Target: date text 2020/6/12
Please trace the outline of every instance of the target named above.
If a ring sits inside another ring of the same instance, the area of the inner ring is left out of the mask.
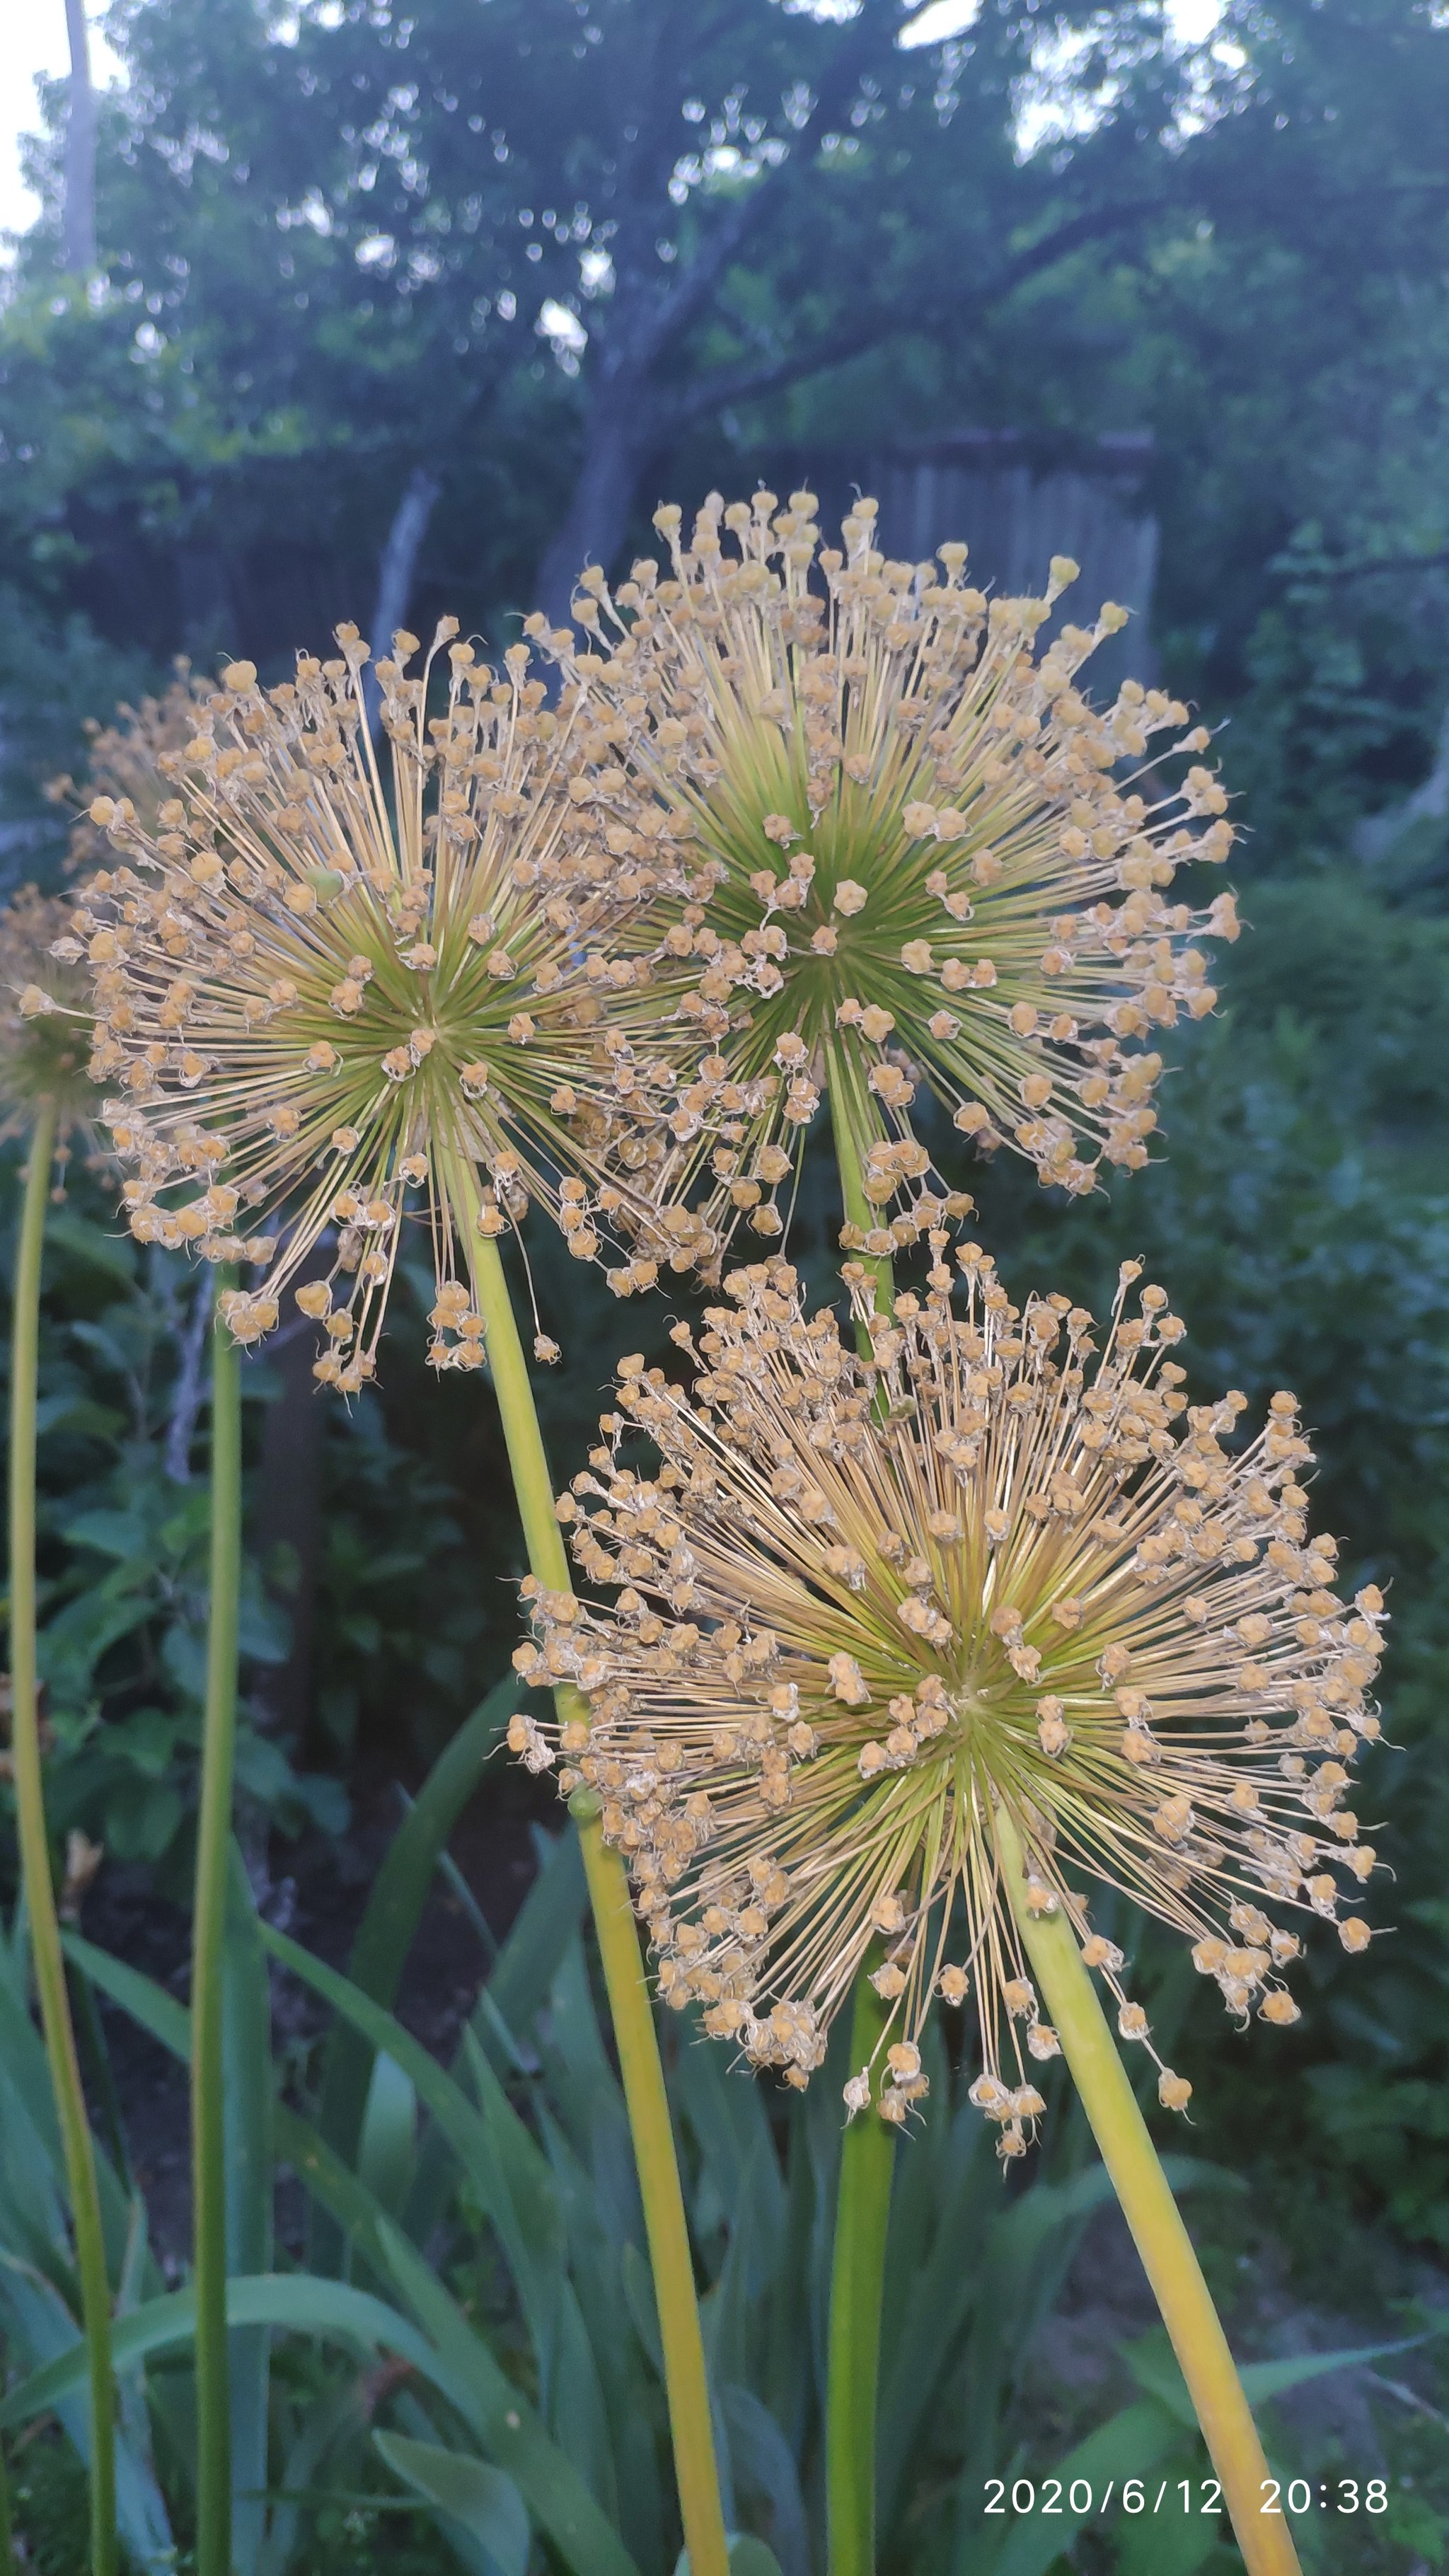
[[[1066,2517],[1080,2523],[1107,2514],[1114,2502],[1131,2516],[1176,2511],[1186,2514],[1218,2514],[1223,2510],[1221,2487],[1215,2478],[1146,2479],[1109,2480],[1102,2489],[1086,2478],[1005,2479],[991,2477],[984,2482],[986,2514],[1025,2517],[1037,2514]],[[1264,2480],[1259,2511],[1263,2514],[1300,2516],[1315,2511],[1380,2514],[1388,2509],[1387,2481],[1379,2477],[1364,2481],[1342,2477],[1328,2482]]]

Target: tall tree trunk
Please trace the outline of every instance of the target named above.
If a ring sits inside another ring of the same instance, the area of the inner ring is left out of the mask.
[[[578,576],[587,564],[598,562],[610,569],[627,528],[641,471],[658,436],[646,385],[625,389],[605,385],[590,407],[586,420],[584,459],[567,512],[543,557],[537,581],[537,603],[554,626],[566,625]]]
[[[439,479],[428,467],[416,466],[409,477],[395,511],[379,561],[378,584],[369,638],[375,658],[390,653],[393,632],[405,624],[419,557],[433,509],[441,488]],[[377,687],[369,672],[365,679],[365,697],[370,727],[376,734],[379,702]]]
[[[91,78],[85,0],[64,0],[70,57],[69,100],[64,161],[63,256],[67,273],[89,275],[97,266],[95,221],[96,101]]]

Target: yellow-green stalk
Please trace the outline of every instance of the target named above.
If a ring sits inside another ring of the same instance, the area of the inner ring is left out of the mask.
[[[1267,2464],[1211,2297],[1065,1913],[1034,1915],[1025,1900],[1026,1874],[1021,1848],[1007,1809],[998,1804],[996,1826],[1002,1871],[1015,1918],[1065,2057],[1182,2366],[1251,2576],[1285,2576],[1298,2565],[1286,2522],[1261,2514]],[[874,2397],[892,2158],[890,2133],[874,2120],[853,2121],[844,2142],[832,2295],[827,2452],[832,2576],[869,2576],[873,2565],[873,2482],[861,2454],[875,2439]],[[845,1064],[831,1062],[829,1095],[846,1224],[867,1233],[878,1221],[864,1194],[864,1125]],[[864,1977],[857,1990],[852,2037],[852,2065],[874,2062],[888,2018]],[[872,1263],[878,1305],[890,1297],[890,1264]],[[882,2279],[861,2284],[866,2248],[877,2249]]]
[[[1027,1874],[1019,1837],[1006,1807],[997,1806],[995,1824],[1000,1870],[1024,1948],[1034,1971],[1065,2059],[1173,2344],[1250,2576],[1298,2576],[1299,2563],[1286,2518],[1262,2511],[1271,2486],[1268,2464],[1227,2342],[1189,2235],[1173,2197],[1065,1909],[1036,1914],[1026,1900]]]
[[[197,2576],[230,2576],[232,2511],[226,2286],[227,2268],[224,2117],[223,1964],[235,1754],[241,1527],[240,1349],[221,1316],[220,1299],[212,1330],[211,1518],[208,1648],[195,1872],[191,1997],[191,2105],[197,2431]],[[231,1281],[224,1269],[219,1278],[224,1291]]]
[[[624,867],[570,792],[561,755],[578,706],[549,711],[523,645],[510,649],[501,679],[445,619],[416,679],[405,676],[417,640],[401,634],[376,668],[393,771],[388,794],[366,724],[361,674],[370,649],[344,625],[335,664],[299,656],[295,686],[261,692],[253,664],[231,663],[189,741],[155,758],[169,795],[150,813],[129,796],[95,798],[89,816],[125,864],[93,876],[58,956],[94,965],[92,1078],[115,1086],[106,1111],[135,1237],[264,1273],[251,1290],[223,1289],[217,1312],[237,1343],[255,1343],[278,1325],[284,1288],[326,1336],[314,1375],[351,1397],[368,1384],[408,1211],[426,1212],[436,1266],[432,1364],[471,1372],[491,1360],[533,1566],[541,1582],[568,1583],[532,1397],[494,1238],[541,1200],[578,1260],[607,1260],[616,1292],[647,1288],[676,1249],[647,1149],[698,1053],[698,1032],[677,1010],[690,980],[662,936],[695,884],[669,830]],[[584,1831],[649,2227],[692,2576],[724,2576],[726,2556],[691,2264],[652,2018],[622,1870]],[[205,2455],[207,2545],[221,2548],[224,2430],[209,2405],[225,2391],[209,2131],[198,2121],[198,2289],[208,2356]],[[231,1702],[218,1666],[209,1711],[199,1932],[214,1957],[224,1899]],[[330,1276],[296,1282],[324,1234],[335,1252]],[[446,719],[429,717],[430,687],[446,673]]]
[[[110,2298],[95,2163],[68,2000],[46,1822],[39,1730],[36,1648],[35,1493],[40,1284],[46,1202],[57,1129],[56,1103],[42,1099],[30,1134],[12,1312],[10,1439],[10,1644],[13,1772],[18,1839],[36,1985],[66,2166],[88,2366],[90,2425],[91,2567],[95,2576],[116,2576],[117,2552]]]
[[[829,2576],[874,2576],[879,2355],[895,2142],[894,2129],[870,2114],[851,2118],[842,2139],[832,2260],[826,2391],[826,2478]],[[865,1235],[877,1220],[864,1193],[865,1139],[869,1134],[861,1073],[842,1051],[827,1041],[828,1090],[833,1138],[846,1226]],[[868,2070],[873,2102],[879,2098],[882,2057],[889,2015],[863,1971],[857,1983],[852,2010],[851,2066]],[[893,1271],[888,1257],[867,1256],[862,1260],[878,1309],[888,1309]],[[863,1352],[869,1354],[869,1336],[862,1325],[857,1329]]]
[[[20,2564],[15,2555],[14,2531],[8,2466],[0,2452],[0,2576],[23,2576]]]
[[[1087,1930],[1092,1890],[1123,1891],[1175,1930],[1236,2019],[1287,2027],[1299,2014],[1284,1973],[1304,1947],[1297,1925],[1331,1922],[1351,1955],[1373,1936],[1343,1899],[1377,1864],[1344,1800],[1350,1756],[1379,1726],[1368,1697],[1385,1605],[1372,1585],[1348,1602],[1334,1589],[1334,1542],[1307,1534],[1306,1444],[1290,1394],[1275,1394],[1256,1438],[1237,1436],[1243,1398],[1189,1407],[1166,1295],[1125,1264],[1108,1330],[1062,1295],[1013,1304],[979,1246],[959,1246],[960,1306],[944,1257],[884,1315],[867,1278],[849,1277],[868,1359],[779,1259],[733,1272],[698,1332],[674,1328],[696,1365],[687,1385],[626,1359],[589,1466],[559,1503],[590,1599],[540,1593],[519,1668],[530,1688],[577,1682],[592,1722],[559,1729],[560,1791],[597,1790],[604,1836],[624,1853],[671,2006],[698,2005],[707,2032],[800,2090],[825,2064],[831,2026],[866,1979],[889,2013],[843,2087],[851,2119],[908,2127],[930,2083],[921,2043],[935,1999],[974,2007],[981,2063],[969,2098],[996,2126],[1002,2159],[1023,2158],[1048,2105],[1037,2076],[1067,2045],[1032,1968],[1001,1871],[1004,1815],[1026,1856],[1025,1911]],[[873,2350],[874,2292],[855,2244],[837,2281],[861,2329],[840,2328],[837,2563],[868,2568],[869,2435],[860,2432]],[[1185,2110],[1193,2086],[1158,2056],[1147,2011],[1123,1989],[1124,1954],[1093,1929],[1081,1955],[1115,1999],[1117,2033],[1154,2061],[1162,2107]],[[549,1722],[518,1717],[519,1746],[540,1770],[554,1758]],[[880,2243],[884,2158],[870,2222],[845,2183],[854,2226]]]
[[[602,1840],[597,1799],[585,1794],[575,1808],[630,2124],[654,2280],[679,2499],[691,2576],[727,2576],[728,2554],[715,2455],[708,2386],[688,2230],[657,2036],[625,1871],[619,1858]],[[476,1302],[486,1326],[486,1346],[530,1567],[539,1584],[553,1592],[568,1592],[571,1579],[524,1353],[497,1242],[476,1233],[477,1187],[470,1172],[454,1164],[448,1178],[459,1208],[474,1207],[469,1249]],[[567,1686],[556,1694],[560,1720],[587,1716],[586,1702]]]
[[[829,2576],[875,2576],[876,2438],[880,2339],[895,2142],[894,2129],[868,2114],[851,2119],[842,2138],[832,2258],[826,2388],[826,2478]],[[889,2016],[864,1973],[854,1989],[850,2043],[851,2066],[872,2068],[878,2063]],[[878,2077],[872,2076],[873,2095],[879,2091]]]
[[[1298,2565],[1286,2522],[1260,2513],[1268,2468],[1221,2324],[1064,1910],[1035,1916],[1025,1901],[1026,1869],[1008,1809],[997,1804],[996,1829],[1001,1866],[1013,1913],[1067,2063],[1184,2372],[1251,2576],[1285,2576]],[[875,2400],[893,2145],[892,2135],[878,2119],[853,2119],[844,2139],[833,2276],[827,2407],[827,2482],[831,2576],[873,2576]],[[867,1232],[878,1222],[864,1194],[864,1125],[846,1064],[831,1061],[829,1091],[836,1156],[847,1225]],[[851,2063],[874,2066],[889,2017],[863,1975],[854,2005]],[[871,1263],[878,1308],[890,1301],[890,1261]]]

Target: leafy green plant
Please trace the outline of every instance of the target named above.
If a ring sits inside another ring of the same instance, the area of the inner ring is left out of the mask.
[[[238,2576],[348,2571],[365,2544],[381,2567],[524,2572],[545,2552],[580,2576],[671,2576],[676,2554],[658,2340],[622,2101],[581,1930],[586,1900],[576,1836],[540,1839],[540,1873],[444,2068],[387,2007],[449,1832],[512,1703],[505,1684],[433,1775],[399,1830],[343,1976],[258,1919],[240,1871],[232,1886],[226,1998],[228,2266]],[[1050,2564],[983,2516],[986,2476],[1029,2467],[1035,2454],[1025,2373],[1034,2338],[1059,2296],[1084,2225],[1110,2192],[1078,2121],[1056,2118],[1051,2165],[1024,2190],[1004,2190],[986,2126],[965,2100],[937,2033],[925,2117],[897,2160],[882,2350],[881,2565],[895,2576],[1030,2576]],[[838,2121],[827,2089],[787,2099],[737,2072],[672,2016],[667,2070],[684,2163],[731,2528],[755,2538],[757,2565],[735,2546],[735,2576],[807,2576],[821,2562],[824,2338]],[[0,2315],[12,2379],[0,2420],[8,2440],[53,2408],[74,2439],[82,2364],[63,2243],[63,2187],[40,2045],[23,2012],[23,1960],[12,1941],[0,1959]],[[117,2313],[122,2534],[140,2569],[185,2564],[193,2517],[192,2292],[168,2287],[147,2247],[144,2207],[103,2157],[100,2176]],[[1198,2474],[1187,2398],[1157,2343],[1134,2360],[1139,2393],[1072,2455],[1072,2474],[1104,2480],[1116,2460]],[[270,2036],[270,1978],[278,1969],[301,1980],[331,2013],[314,2087],[284,2098]],[[180,2058],[190,2047],[185,2008],[129,1967],[72,1935],[72,1966]],[[296,2176],[320,2222],[305,2269],[277,2254],[273,2194],[280,2173]],[[1176,2188],[1224,2186],[1209,2169],[1175,2163]],[[1314,2354],[1270,2384],[1339,2359]],[[437,2536],[424,2553],[414,2508]]]
[[[42,1329],[40,1389],[41,1672],[48,1742],[47,1797],[52,1829],[60,1837],[77,1827],[119,1860],[175,1865],[193,1814],[205,1668],[208,1518],[206,1483],[191,1470],[203,1389],[200,1364],[208,1282],[197,1283],[174,1258],[153,1250],[145,1257],[117,1234],[105,1200],[84,1175],[67,1205],[49,1216],[46,1250],[47,1310]],[[239,1781],[250,1806],[293,1834],[309,1822],[335,1831],[346,1819],[345,1797],[334,1779],[297,1769],[287,1745],[262,1727],[255,1686],[288,1652],[288,1621],[254,1556],[245,1564],[239,1639],[253,1698],[244,1709],[238,1748]],[[265,1399],[267,1383],[258,1371],[246,1391]]]

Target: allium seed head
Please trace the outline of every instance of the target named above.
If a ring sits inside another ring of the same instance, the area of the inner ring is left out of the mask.
[[[446,620],[418,678],[394,658],[378,664],[390,790],[369,739],[360,683],[369,648],[343,627],[338,660],[299,659],[295,683],[262,692],[250,663],[234,663],[196,710],[193,738],[156,756],[166,794],[146,819],[131,798],[98,797],[90,814],[123,859],[86,888],[76,923],[95,975],[93,1078],[114,1087],[106,1115],[123,1161],[134,1233],[264,1269],[259,1286],[230,1295],[226,1316],[238,1338],[251,1341],[278,1321],[283,1292],[332,1228],[332,1277],[302,1286],[298,1300],[329,1336],[318,1375],[350,1392],[369,1376],[409,1204],[429,1222],[438,1282],[431,1355],[438,1365],[480,1365],[483,1338],[466,1281],[472,1228],[497,1235],[541,1199],[581,1260],[624,1235],[632,1251],[610,1274],[621,1291],[649,1284],[676,1244],[650,1194],[664,1157],[652,1139],[675,1092],[680,1062],[679,969],[660,950],[652,911],[668,885],[672,920],[689,896],[668,827],[624,849],[569,797],[562,763],[575,713],[547,708],[523,646],[508,652],[501,676],[479,661]]]
[[[90,1136],[97,1102],[86,1072],[87,1047],[80,1019],[85,1007],[88,982],[79,945],[71,935],[70,905],[26,885],[0,913],[0,1135],[11,1136],[28,1131],[43,1100],[54,1102],[58,1113],[58,1163],[68,1160],[68,1134],[78,1125]]]
[[[88,724],[89,748],[84,782],[62,775],[47,782],[45,793],[50,802],[68,807],[73,817],[64,872],[86,880],[94,869],[105,865],[111,853],[107,831],[92,820],[90,808],[100,795],[114,804],[126,803],[145,830],[156,831],[158,810],[171,791],[157,764],[162,754],[182,750],[206,720],[206,702],[214,685],[192,671],[188,659],[178,657],[170,683],[157,695],[145,695],[137,707],[122,705],[110,725]]]
[[[1042,2105],[1027,2069],[1055,2055],[1002,1887],[997,1819],[1004,1810],[1026,1859],[1025,1902],[1038,1914],[1065,1909],[1117,1999],[1122,2034],[1151,2048],[1148,2019],[1117,1982],[1123,1954],[1088,1928],[1090,1888],[1116,1887],[1183,1934],[1237,2016],[1294,2019],[1280,1971],[1301,1945],[1279,1915],[1319,1914],[1353,1951],[1369,1937],[1342,1897],[1374,1864],[1343,1801],[1351,1756],[1379,1728],[1368,1701],[1384,1604],[1371,1586],[1348,1604],[1335,1588],[1334,1543],[1308,1539],[1302,1473],[1311,1458],[1290,1396],[1275,1397],[1265,1429],[1240,1444],[1241,1395],[1189,1408],[1172,1357],[1182,1329],[1151,1288],[1129,1314],[1130,1263],[1100,1353],[1089,1314],[1060,1297],[1010,1304],[985,1254],[964,1247],[965,1313],[902,1293],[888,1317],[857,1296],[873,1357],[858,1359],[828,1311],[807,1316],[794,1272],[778,1260],[733,1274],[699,1339],[691,1388],[627,1363],[595,1462],[560,1508],[585,1578],[622,1589],[612,1610],[538,1593],[518,1669],[540,1686],[573,1681],[590,1697],[593,1729],[561,1743],[547,1721],[521,1720],[538,1768],[564,1756],[560,1785],[598,1793],[605,1835],[626,1856],[668,2001],[702,2005],[707,2028],[799,2082],[822,2062],[829,2025],[868,1962],[888,2008],[881,2106],[892,2119],[925,2088],[917,2051],[931,1996],[976,2001],[983,2066],[972,2092],[1015,2154]],[[1191,2088],[1165,2068],[1160,2098],[1182,2108]]]
[[[671,549],[671,578],[646,561],[612,597],[595,571],[574,607],[589,640],[530,621],[585,701],[572,741],[577,794],[614,829],[689,831],[714,889],[670,937],[695,979],[684,1005],[701,1039],[696,1072],[671,1123],[671,1151],[696,1190],[710,1247],[742,1223],[768,1239],[782,1230],[776,1195],[825,1088],[846,1084],[874,1140],[865,1192],[879,1221],[847,1230],[849,1247],[888,1252],[893,1201],[900,1242],[929,1163],[909,1116],[923,1081],[982,1151],[1008,1144],[1032,1160],[1043,1182],[1089,1191],[1103,1162],[1132,1168],[1146,1162],[1160,1062],[1153,1032],[1213,1006],[1199,933],[1237,934],[1230,895],[1203,914],[1167,898],[1180,865],[1224,859],[1232,839],[1223,788],[1200,766],[1173,787],[1159,777],[1156,759],[1206,744],[1169,696],[1127,681],[1109,711],[1096,713],[1076,683],[1083,662],[1125,615],[1108,605],[1091,631],[1069,626],[1042,652],[1037,637],[1075,566],[1056,558],[1044,598],[992,600],[962,582],[965,547],[943,547],[941,565],[888,562],[874,548],[875,503],[863,500],[843,526],[845,551],[821,550],[809,493],[779,512],[766,493],[752,507],[709,498],[684,551],[677,509],[657,514]]]

